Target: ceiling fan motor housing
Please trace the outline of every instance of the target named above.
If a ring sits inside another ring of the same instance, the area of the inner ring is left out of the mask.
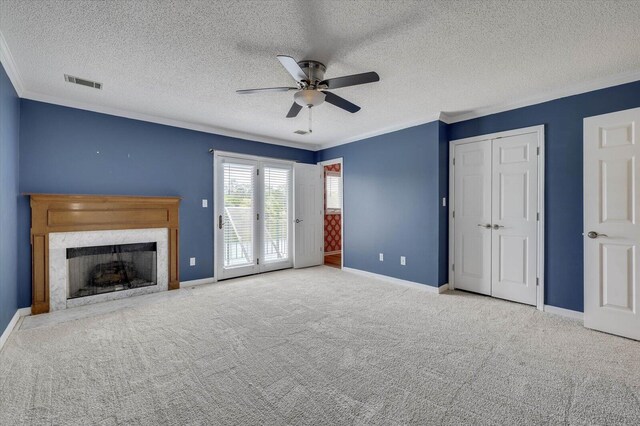
[[[309,78],[310,86],[316,86],[319,82],[324,80],[324,75],[326,71],[326,66],[319,62],[311,60],[304,60],[297,63]]]

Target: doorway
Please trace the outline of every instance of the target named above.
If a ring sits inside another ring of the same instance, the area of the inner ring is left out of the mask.
[[[292,187],[293,163],[268,159],[216,154],[214,158],[215,164],[216,224],[216,248],[217,280],[292,267]]]
[[[544,125],[453,141],[450,150],[450,287],[536,306],[542,311],[544,306],[543,260],[544,208]]]
[[[318,163],[323,166],[324,178],[324,265],[336,268],[342,269],[343,265],[343,177],[344,170],[342,158],[339,158]]]
[[[300,268],[321,265],[323,261],[322,233],[323,229],[323,167],[315,164],[303,164],[292,161],[217,151],[213,151],[215,208],[214,225],[214,263],[215,281],[288,268]]]

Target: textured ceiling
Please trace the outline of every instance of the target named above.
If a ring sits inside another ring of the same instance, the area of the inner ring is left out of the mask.
[[[613,76],[640,73],[640,1],[630,1],[318,1],[4,1],[0,2],[0,27],[27,97],[97,109],[143,114],[266,141],[302,143],[312,149],[433,120],[441,111],[450,116],[462,115],[488,107],[507,104]],[[326,78],[377,70],[381,82],[334,91],[363,108],[354,115],[325,103],[314,110],[314,133],[303,136],[292,133],[307,126],[305,110],[295,119],[284,118],[292,102],[293,92],[237,96],[234,89],[291,85],[292,80],[276,59],[277,53],[321,61],[327,65]],[[105,88],[100,91],[64,83],[63,73],[103,82]]]

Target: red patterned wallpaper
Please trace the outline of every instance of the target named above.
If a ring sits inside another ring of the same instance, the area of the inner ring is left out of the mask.
[[[337,214],[325,214],[324,221],[325,232],[324,230],[325,248],[325,253],[332,252],[337,252],[341,251],[341,215]],[[340,164],[332,164],[324,167],[325,171],[325,176],[327,171],[340,172]],[[326,209],[326,202],[325,207]]]

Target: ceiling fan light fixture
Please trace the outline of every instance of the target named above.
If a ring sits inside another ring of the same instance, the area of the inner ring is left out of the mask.
[[[294,94],[294,101],[299,105],[305,107],[313,106],[314,107],[319,105],[323,103],[325,99],[326,95],[322,92],[317,90],[309,89],[304,90],[300,90]]]

